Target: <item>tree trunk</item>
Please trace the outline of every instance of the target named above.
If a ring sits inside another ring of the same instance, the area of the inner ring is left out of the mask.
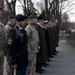
[[[12,2],[13,6],[12,10],[13,8],[12,14],[15,15],[16,15],[16,11],[15,8],[16,2],[14,0],[13,3]]]
[[[48,8],[48,0],[45,0],[45,7],[46,15],[46,19],[49,19],[49,15]]]

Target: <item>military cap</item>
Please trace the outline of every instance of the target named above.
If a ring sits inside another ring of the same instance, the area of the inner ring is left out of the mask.
[[[37,18],[37,16],[35,15],[31,15],[27,18],[30,19]]]
[[[8,19],[12,19],[16,17],[14,15],[10,15],[8,18]]]
[[[46,20],[45,19],[44,24],[48,24],[48,20]]]
[[[43,17],[41,15],[37,17],[38,20],[43,19]]]
[[[25,19],[23,15],[22,14],[18,14],[17,16],[16,14],[16,20],[19,21],[24,21]]]

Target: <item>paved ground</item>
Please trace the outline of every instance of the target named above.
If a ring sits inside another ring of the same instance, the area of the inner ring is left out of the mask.
[[[60,44],[58,48],[56,49],[59,51],[58,55],[51,59],[52,61],[48,64],[50,64],[47,68],[43,68],[45,69],[45,72],[41,75],[75,75],[75,48],[74,48],[67,44],[65,40],[60,40],[59,44]],[[37,74],[35,75],[39,75],[41,74]]]
[[[69,35],[59,35],[59,39],[64,40],[66,40],[66,37]]]

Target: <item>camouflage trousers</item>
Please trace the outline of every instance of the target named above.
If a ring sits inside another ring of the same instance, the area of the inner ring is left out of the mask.
[[[0,75],[3,75],[3,69],[4,61],[4,57],[2,56],[0,56]]]
[[[29,63],[27,68],[26,75],[35,75],[36,71],[36,54],[29,54],[28,59],[29,59]]]
[[[12,71],[10,67],[8,62],[7,57],[4,57],[4,62],[5,62],[4,66],[5,70],[4,73],[5,71],[6,75],[12,75]]]

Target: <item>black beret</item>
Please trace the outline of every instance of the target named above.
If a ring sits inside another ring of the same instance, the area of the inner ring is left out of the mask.
[[[23,15],[22,14],[18,14],[17,16],[16,14],[16,20],[19,21],[24,21],[25,19]]]

